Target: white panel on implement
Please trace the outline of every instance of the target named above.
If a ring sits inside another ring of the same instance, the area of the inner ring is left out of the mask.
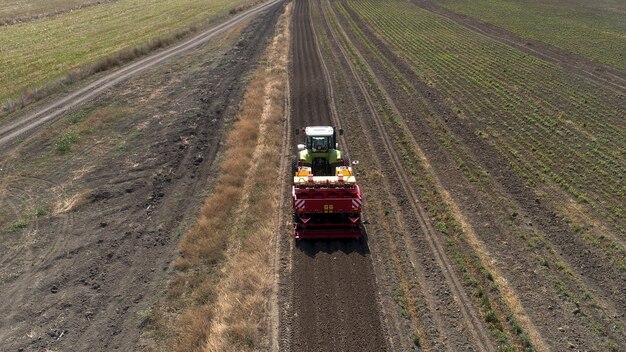
[[[348,185],[356,184],[356,180],[354,176],[343,177],[343,181],[339,181],[339,176],[313,176],[312,182],[308,181],[308,177],[298,176],[294,176],[294,185],[320,184],[334,184],[332,185],[350,184]]]

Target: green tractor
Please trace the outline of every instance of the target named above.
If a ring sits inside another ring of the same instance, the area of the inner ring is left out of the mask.
[[[337,176],[337,168],[349,165],[348,161],[344,159],[344,155],[338,148],[338,144],[336,138],[336,132],[334,128],[329,126],[312,126],[296,130],[296,136],[302,131],[306,134],[305,144],[298,144],[298,155],[297,166],[300,168],[306,168],[308,172],[316,176]],[[343,130],[339,129],[339,135],[343,135]]]
[[[296,135],[303,131],[306,135],[305,144],[298,144],[298,153],[294,161],[292,173],[293,177],[292,195],[294,214],[294,234],[296,239],[313,238],[361,238],[360,221],[363,202],[352,168],[347,159],[338,148],[335,129],[329,126],[313,126],[296,130]],[[339,129],[339,134],[343,135],[343,130]]]

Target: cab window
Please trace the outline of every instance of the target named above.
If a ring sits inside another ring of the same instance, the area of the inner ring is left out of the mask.
[[[329,137],[308,137],[307,143],[309,148],[314,152],[324,152],[328,151],[329,147]]]

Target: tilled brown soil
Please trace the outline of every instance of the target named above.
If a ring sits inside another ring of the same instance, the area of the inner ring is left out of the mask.
[[[369,90],[368,85],[359,74],[341,39],[343,31],[334,28],[326,10],[321,10],[323,30],[327,37],[332,39],[326,52],[329,58],[334,57],[336,91],[341,115],[352,131],[360,131],[350,138],[355,148],[355,156],[361,157],[366,164],[362,167],[370,170],[365,177],[360,177],[366,190],[372,247],[376,254],[376,270],[379,283],[384,284],[385,296],[393,296],[396,302],[387,306],[390,318],[386,321],[391,331],[394,350],[404,350],[421,347],[426,349],[460,351],[465,350],[494,350],[493,344],[484,325],[461,283],[461,276],[455,273],[456,269],[445,252],[438,232],[434,230],[430,217],[423,210],[426,206],[414,190],[413,182],[407,170],[411,167],[393,146],[395,137],[388,132],[380,112],[377,99]],[[416,332],[410,325],[417,326],[420,333]],[[320,9],[325,7],[323,3],[318,2]]]
[[[233,46],[226,42],[197,49],[190,56],[151,70],[134,81],[125,83],[84,108],[88,117],[114,106],[128,113],[119,118],[102,121],[89,117],[94,127],[86,132],[67,154],[55,154],[55,137],[63,126],[82,123],[61,120],[14,146],[4,147],[0,161],[0,183],[3,187],[0,198],[5,206],[0,223],[5,230],[17,219],[41,205],[46,205],[48,210],[27,221],[25,228],[1,232],[0,255],[0,351],[41,351],[48,350],[83,351],[138,350],[142,348],[141,334],[150,322],[150,308],[163,288],[170,261],[176,256],[177,238],[194,215],[214,175],[214,162],[219,154],[223,132],[233,118],[245,87],[245,76],[255,64],[271,33],[280,6],[276,6],[261,15],[246,28]],[[116,145],[107,143],[113,138],[122,142]]]
[[[375,278],[368,246],[365,241],[340,240],[302,241],[296,246],[290,238],[283,241],[282,255],[289,256],[288,263],[283,263],[281,275],[280,351],[379,351],[388,349],[382,326]],[[331,114],[323,71],[310,18],[310,5],[308,1],[295,1],[292,35],[292,58],[290,70],[291,124],[293,128],[311,125],[332,125]],[[295,140],[291,137],[291,145],[295,145]]]

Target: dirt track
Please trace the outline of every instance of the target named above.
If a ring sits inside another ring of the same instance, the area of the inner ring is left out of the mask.
[[[9,142],[17,137],[26,133],[65,114],[70,110],[78,105],[96,97],[112,87],[147,69],[184,52],[197,47],[216,37],[216,36],[277,3],[277,1],[272,1],[244,12],[221,24],[205,31],[183,42],[151,55],[104,76],[96,81],[46,105],[40,108],[35,108],[34,111],[0,127],[0,146]]]
[[[273,6],[262,14],[243,30],[242,36],[223,40],[224,44],[209,43],[174,61],[152,68],[132,81],[126,81],[85,107],[74,116],[76,123],[64,118],[28,137],[17,146],[4,146],[0,167],[0,200],[7,205],[0,213],[0,227],[3,231],[20,217],[43,205],[48,205],[47,213],[30,220],[22,230],[0,234],[0,351],[40,351],[49,350],[80,351],[141,350],[144,345],[142,335],[150,321],[150,308],[163,288],[170,262],[177,254],[177,238],[195,214],[215,173],[215,161],[221,147],[223,131],[233,118],[245,90],[245,76],[256,63],[272,31],[281,6]],[[60,155],[54,150],[55,137],[66,129],[82,125],[88,125],[89,131],[65,154]],[[121,110],[120,119],[109,115]]]
[[[401,164],[372,99],[331,25],[322,13],[322,2],[297,1],[294,15],[293,56],[291,82],[293,127],[315,124],[351,125],[348,134],[357,133],[348,139],[360,141],[345,147],[358,149],[357,156],[370,151],[374,169],[383,171],[391,180],[382,182],[376,190],[365,184],[372,194],[365,194],[369,207],[366,213],[373,225],[369,231],[369,239],[378,252],[374,268],[368,244],[340,241],[304,243],[292,250],[292,271],[282,277],[284,282],[293,281],[283,316],[283,349],[295,351],[340,350],[366,351],[411,349],[420,344],[415,331],[408,325],[406,314],[424,322],[423,328],[429,341],[422,341],[422,346],[453,351],[468,350],[493,350],[491,340],[462,286],[428,218],[424,213]],[[399,255],[396,264],[409,270],[412,288],[404,287],[394,268],[383,262]],[[391,206],[398,219],[387,224],[378,211]],[[332,55],[323,56],[319,47],[320,37],[333,45]],[[347,101],[352,101],[359,109],[337,115],[336,108],[344,108]],[[328,72],[331,63],[342,68],[343,76],[332,75]],[[391,239],[398,230],[406,236],[401,244]],[[396,162],[383,162],[377,155],[382,152]],[[416,204],[411,213],[404,210],[402,204]],[[322,23],[318,33],[312,28],[314,24]],[[417,296],[404,303],[406,294]],[[397,290],[421,291],[402,294]],[[389,250],[401,252],[392,255]]]
[[[368,247],[366,242],[333,240],[329,241],[303,241],[297,248],[283,249],[283,255],[291,255],[291,272],[282,273],[281,281],[288,283],[282,293],[284,301],[283,306],[280,351],[375,351],[388,350],[381,324],[381,317],[377,294],[376,283]],[[293,128],[310,125],[332,125],[331,110],[323,72],[310,19],[309,1],[296,1],[293,18],[292,43],[292,64],[290,77],[291,97],[291,124]],[[286,241],[287,246],[293,245],[293,241]]]

